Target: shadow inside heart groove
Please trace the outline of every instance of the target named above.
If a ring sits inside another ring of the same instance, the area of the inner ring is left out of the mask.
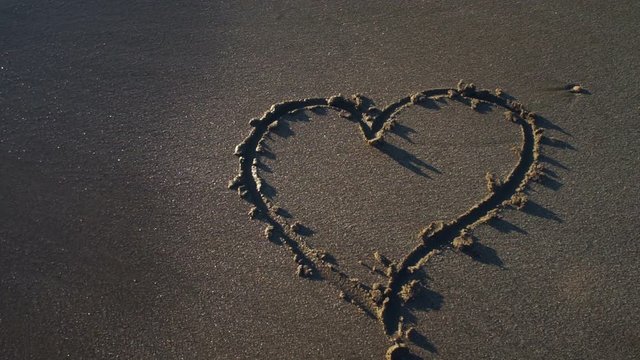
[[[441,301],[436,293],[430,292],[423,266],[438,252],[452,247],[462,251],[473,252],[473,229],[494,217],[507,206],[522,208],[526,200],[525,190],[529,182],[541,178],[542,172],[538,160],[542,131],[536,125],[536,116],[517,102],[461,82],[456,89],[435,89],[405,97],[383,109],[377,109],[371,100],[360,96],[347,99],[340,96],[287,102],[274,105],[262,118],[251,120],[252,132],[235,150],[240,159],[239,174],[228,185],[253,204],[249,216],[268,223],[264,233],[273,242],[284,245],[292,251],[298,275],[330,282],[338,288],[341,297],[357,306],[371,317],[379,320],[393,345],[389,349],[388,358],[396,358],[408,352],[404,340],[409,340],[428,350],[436,350],[427,340],[407,327],[411,322],[411,310],[438,309]],[[332,214],[336,226],[333,232],[314,233],[313,219],[319,214]],[[447,133],[430,136],[429,119],[423,120],[425,114],[450,122]],[[386,222],[398,224],[404,216],[410,216],[405,227],[397,226],[386,236],[376,236],[376,229]],[[439,195],[459,191],[454,198],[459,199],[463,188],[465,202],[438,202],[434,205],[426,203],[426,199],[438,199]],[[464,177],[469,163],[497,174],[484,180],[481,175]],[[441,109],[452,108],[451,104],[463,105],[473,118],[460,122],[460,105],[453,115]],[[509,149],[514,144],[513,129],[520,131],[515,157]],[[349,218],[356,218],[365,224],[364,229],[349,227]],[[277,174],[286,181],[276,187],[264,178],[273,178]],[[297,169],[302,176],[289,178],[285,164]],[[335,174],[330,169],[349,169],[350,174]],[[409,197],[404,189],[424,189]],[[513,164],[507,167],[494,167],[490,164],[507,164],[510,156]],[[454,149],[452,159],[446,162],[447,148]],[[282,199],[288,205],[292,200],[297,206],[280,208]],[[426,226],[417,236],[416,223]],[[321,148],[318,138],[329,136]],[[365,145],[358,139],[358,127]],[[467,130],[465,137],[456,135]],[[374,249],[382,251],[369,256]],[[346,184],[344,178],[355,180]],[[439,223],[436,219],[450,219]]]

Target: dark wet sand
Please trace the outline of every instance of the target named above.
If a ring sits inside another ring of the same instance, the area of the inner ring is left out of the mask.
[[[502,88],[545,117],[546,134],[556,139],[543,147],[550,180],[530,186],[530,206],[523,211],[505,211],[502,220],[478,227],[476,257],[448,251],[426,264],[429,291],[417,299],[411,313],[420,337],[411,347],[422,358],[634,359],[640,356],[638,243],[639,113],[640,7],[634,2],[535,3],[467,2],[455,6],[441,2],[361,3],[281,2],[277,4],[202,2],[85,2],[47,3],[9,0],[0,7],[0,358],[379,359],[389,345],[381,325],[338,298],[338,290],[328,282],[298,279],[290,252],[264,239],[264,224],[247,219],[248,204],[226,187],[238,168],[232,149],[250,132],[248,121],[282,100],[364,93],[382,106],[421,90],[454,86],[461,77],[489,89]],[[403,128],[389,140],[438,170],[420,175],[364,145],[356,127],[332,115],[315,115],[310,122],[292,123],[290,137],[274,136],[267,178],[275,190],[274,199],[314,231],[310,242],[331,250],[338,262],[368,284],[377,280],[357,265],[357,259],[372,262],[372,250],[382,249],[394,260],[411,247],[420,228],[435,220],[449,220],[483,197],[485,171],[506,175],[515,161],[508,149],[520,139],[495,113],[482,115],[454,107],[437,112],[409,111],[398,119]],[[591,94],[571,94],[561,88],[568,83],[581,83]]]

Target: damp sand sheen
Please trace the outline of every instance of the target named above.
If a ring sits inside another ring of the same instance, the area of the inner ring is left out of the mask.
[[[265,222],[264,236],[273,243],[286,247],[292,253],[294,272],[297,276],[329,282],[335,287],[340,298],[350,303],[381,326],[389,341],[386,359],[414,358],[407,344],[418,335],[416,330],[406,324],[400,309],[419,295],[419,288],[425,280],[423,270],[428,264],[429,260],[443,251],[466,251],[474,244],[474,228],[498,216],[506,208],[522,209],[527,201],[526,191],[529,184],[544,178],[545,172],[539,161],[541,143],[548,141],[543,135],[543,129],[536,124],[537,115],[499,89],[492,91],[477,89],[475,85],[461,80],[455,88],[432,89],[404,97],[383,109],[377,109],[365,96],[357,95],[347,98],[339,95],[327,98],[313,98],[274,104],[262,117],[249,120],[251,132],[235,149],[234,153],[239,159],[239,172],[229,183],[229,188],[238,192],[239,196],[251,204],[248,214],[250,218]],[[372,256],[377,265],[369,266],[362,260],[362,265],[383,276],[384,280],[378,283],[366,284],[350,276],[331,261],[333,257],[321,249],[312,247],[305,239],[304,225],[283,215],[283,211],[265,193],[260,173],[260,158],[268,152],[264,145],[265,138],[277,128],[285,115],[307,110],[326,109],[338,112],[341,117],[359,127],[362,137],[360,141],[380,151],[384,145],[385,134],[393,129],[396,122],[395,117],[404,110],[415,105],[422,105],[436,101],[460,102],[474,112],[486,105],[504,110],[503,126],[518,126],[521,134],[520,144],[514,149],[517,161],[504,180],[487,173],[487,195],[454,220],[432,222],[417,232],[416,246],[400,260],[393,260],[376,251]]]

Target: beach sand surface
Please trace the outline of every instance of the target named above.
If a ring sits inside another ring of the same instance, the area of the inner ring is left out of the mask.
[[[363,93],[381,108],[422,90],[455,87],[460,78],[492,90],[499,87],[544,118],[543,162],[550,177],[529,187],[529,205],[522,211],[506,210],[500,219],[477,228],[474,257],[447,249],[426,264],[427,289],[406,309],[419,336],[408,344],[414,354],[423,359],[637,359],[640,355],[640,289],[638,285],[639,152],[640,4],[633,1],[526,2],[482,1],[441,2],[257,1],[79,1],[49,2],[5,0],[0,5],[0,357],[10,359],[100,358],[235,359],[382,359],[390,343],[380,323],[341,298],[332,282],[299,278],[290,251],[264,238],[264,223],[248,219],[249,204],[226,186],[239,169],[233,148],[250,133],[249,119],[260,117],[272,104],[288,100]],[[264,159],[264,174],[275,202],[309,229],[308,243],[327,250],[346,273],[369,285],[382,280],[357,261],[373,265],[375,249],[397,261],[419,242],[417,232],[434,220],[452,220],[486,195],[485,173],[505,177],[517,160],[510,148],[521,140],[516,127],[504,120],[501,109],[480,113],[449,101],[438,109],[412,107],[398,115],[398,125],[385,140],[404,154],[396,159],[366,144],[355,125],[332,111],[289,115],[267,142],[274,156]],[[589,93],[572,94],[564,86],[580,83]]]

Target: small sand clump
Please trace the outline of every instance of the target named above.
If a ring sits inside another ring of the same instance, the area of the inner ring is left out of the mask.
[[[387,268],[385,273],[387,277],[391,277],[397,272],[396,265],[393,263],[391,263]]]
[[[464,231],[461,235],[455,238],[454,239],[452,243],[453,248],[457,251],[461,251],[466,249],[472,246],[474,242],[473,237]]]
[[[412,104],[417,104],[426,100],[426,96],[422,93],[419,93],[411,95],[410,100]]]
[[[373,145],[372,146],[382,142],[383,141],[383,137],[378,135],[378,136],[375,137],[371,139],[368,139],[367,142],[369,145]]]
[[[487,223],[494,219],[499,218],[499,209],[493,209],[489,211],[488,211],[486,215],[482,216],[474,225],[478,225],[480,224]]]
[[[500,180],[496,178],[493,174],[488,172],[485,176],[487,188],[488,191],[492,192],[496,192],[501,185],[502,185]]]
[[[249,191],[245,188],[246,187],[242,185],[237,188],[238,195],[242,198],[245,199],[249,198]]]
[[[264,232],[265,236],[269,239],[272,237],[275,231],[275,227],[273,225],[269,225],[265,228]]]
[[[520,102],[515,100],[511,100],[513,101],[510,101],[510,105],[514,112],[519,113],[523,111],[526,111],[523,104]]]
[[[361,111],[366,110],[364,107],[365,103],[363,95],[359,94],[354,94],[352,97],[352,99],[355,105],[356,109],[360,110]]]
[[[505,111],[504,113],[504,117],[506,121],[515,123],[516,122],[516,118],[513,112],[511,111]]]
[[[519,192],[512,196],[512,197],[509,202],[510,204],[519,210],[521,210],[525,207],[528,200],[528,199],[527,195],[521,192]]]
[[[383,300],[383,293],[379,290],[371,290],[370,293],[373,300],[376,304],[380,304]]]
[[[228,185],[228,189],[232,190],[236,188],[242,184],[242,181],[240,176],[237,176],[235,177],[229,181]]]
[[[407,303],[412,300],[415,296],[417,291],[416,289],[418,284],[419,284],[419,281],[414,279],[407,283],[403,285],[400,292],[400,296],[402,300],[406,303]]]
[[[375,119],[375,117],[369,114],[365,114],[364,113],[363,118],[366,122],[373,122]]]
[[[327,253],[323,252],[319,252],[318,254],[318,258],[323,262],[325,262],[330,261],[330,257]]]
[[[528,112],[526,116],[526,121],[531,125],[536,125],[536,120],[538,116],[537,113],[533,112]]]
[[[296,275],[300,277],[310,277],[312,274],[312,272],[310,268],[306,266],[301,264],[296,268]]]
[[[537,164],[529,171],[528,176],[531,181],[538,181],[538,182],[544,179],[545,175],[545,169],[543,165],[541,164]]]
[[[408,269],[410,273],[414,273],[419,270],[432,258],[440,254],[441,250],[437,249],[433,249],[435,250],[430,251],[427,255],[418,261],[415,265],[408,267]]]
[[[394,119],[392,119],[384,123],[383,128],[386,131],[392,131],[396,124],[396,120]]]
[[[466,95],[467,94],[472,94],[476,91],[476,87],[475,84],[471,83],[465,83],[464,80],[460,80],[457,85],[457,91],[462,94]]]
[[[418,237],[424,241],[433,236],[444,228],[444,222],[442,221],[436,221],[431,223],[426,227],[421,230]]]
[[[245,151],[245,145],[246,144],[242,143],[236,146],[234,150],[234,155],[239,156],[243,155]]]

